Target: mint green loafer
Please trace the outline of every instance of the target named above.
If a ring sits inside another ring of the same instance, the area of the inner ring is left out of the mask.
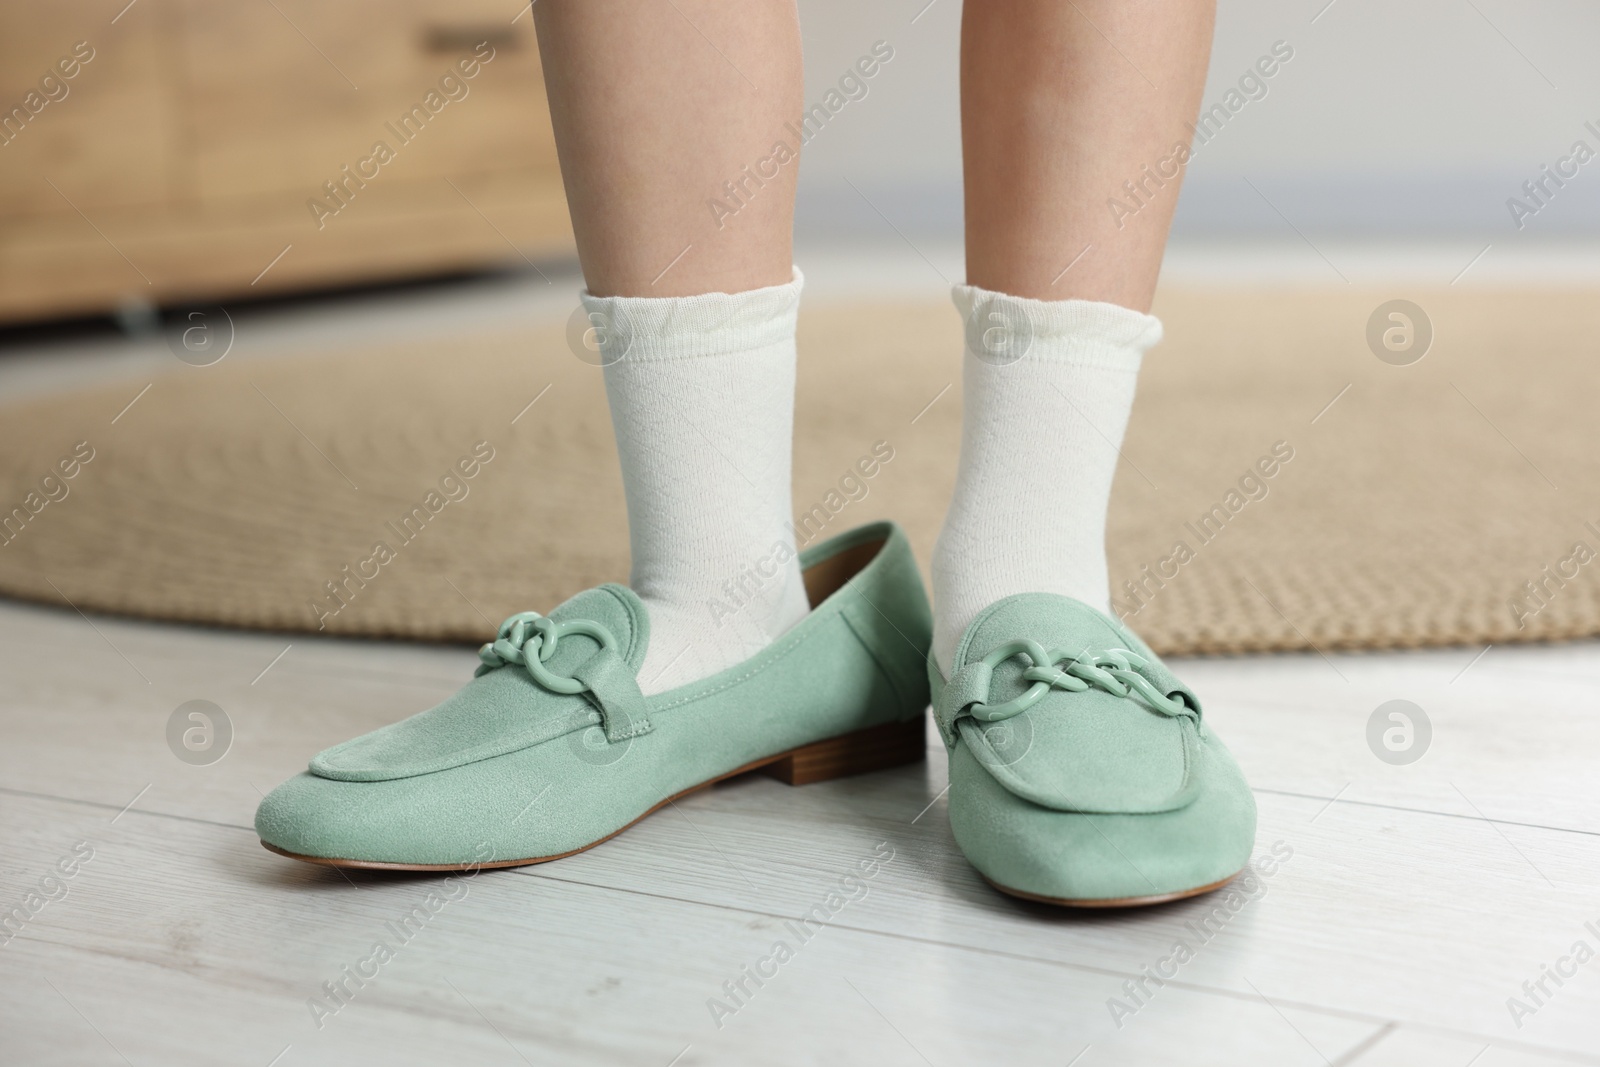
[[[279,786],[261,802],[254,825],[267,849],[310,862],[349,867],[437,870],[514,866],[556,859],[597,845],[677,797],[732,775],[760,768],[794,785],[909,763],[925,758],[924,714],[929,700],[924,664],[932,626],[927,599],[906,536],[895,524],[881,522],[843,534],[800,555],[813,611],[753,658],[710,678],[646,698],[636,680],[649,640],[649,622],[643,602],[627,587],[607,584],[578,594],[544,617],[529,611],[511,617],[480,653],[483,663],[467,686],[437,707],[323,751],[311,760],[309,770]]]
[[[1255,834],[1255,802],[1243,775],[1219,738],[1203,723],[1199,701],[1128,628],[1079,600],[1052,594],[1020,594],[993,603],[971,623],[958,645],[948,683],[930,656],[928,663],[935,718],[949,752],[949,814],[956,841],[979,872],[998,889],[1016,896],[1060,905],[1106,907],[1152,904],[1207,892],[1227,882],[1248,862]]]

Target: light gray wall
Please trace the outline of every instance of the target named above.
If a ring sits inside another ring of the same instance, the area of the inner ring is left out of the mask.
[[[1190,165],[1176,226],[1178,234],[1262,234],[1290,230],[1246,177],[1297,227],[1308,231],[1403,237],[1425,234],[1482,234],[1509,240],[1600,233],[1600,157],[1586,165],[1518,230],[1505,201],[1581,139],[1600,154],[1600,6],[1585,0],[1299,0],[1221,0],[1206,102],[1214,104],[1275,41],[1287,41],[1295,55],[1267,84],[1267,95],[1246,104]],[[806,44],[807,101],[816,102],[877,40],[887,41],[896,54],[867,84],[867,96],[848,104],[805,148],[798,222],[803,233],[845,233],[886,226],[879,212],[907,233],[958,234],[961,227],[957,63],[960,4],[955,0],[897,0],[868,4],[831,0],[799,0]]]

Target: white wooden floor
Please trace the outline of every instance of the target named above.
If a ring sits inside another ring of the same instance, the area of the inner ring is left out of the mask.
[[[944,811],[945,757],[934,742],[926,766],[793,790],[768,778],[744,778],[687,799],[594,851],[553,864],[453,881],[340,873],[294,863],[263,851],[250,827],[260,792],[303,767],[314,750],[434,704],[471,675],[471,650],[208,631],[106,619],[0,601],[0,915],[31,903],[38,911],[0,949],[0,1065],[631,1064],[1139,1065],[1243,1064],[1450,1067],[1600,1063],[1600,957],[1556,983],[1543,975],[1582,942],[1600,948],[1600,644],[1359,656],[1286,656],[1178,663],[1257,788],[1260,853],[1293,849],[1261,894],[1202,945],[1190,926],[1214,906],[1199,900],[1125,915],[1069,914],[996,895],[954,848]],[[448,335],[464,320],[544,314],[572,296],[530,276],[314,306],[241,310],[237,359],[266,358],[343,336]],[[2,353],[0,391],[7,399],[173,366],[162,339],[91,338]],[[806,912],[878,848],[894,855],[868,888],[719,1026],[707,1007]],[[933,293],[941,282],[922,257],[895,245],[865,268],[860,254],[803,256],[813,296],[894,284]],[[1169,275],[1216,272],[1281,283],[1327,267],[1297,243],[1265,252],[1169,254]],[[1384,764],[1366,747],[1367,718],[1388,699],[1414,700],[1433,720],[1432,748],[1409,767]],[[192,698],[219,704],[236,729],[230,752],[210,767],[180,762],[164,737],[172,710]],[[1477,248],[1395,253],[1337,250],[1346,275],[1449,280]],[[1462,283],[1595,276],[1600,257],[1521,264],[1498,246]],[[397,947],[394,958],[319,1027],[308,1004],[383,941]],[[1195,957],[1117,1026],[1107,1006],[1183,938]],[[434,890],[455,897],[401,946],[390,929]],[[75,850],[92,855],[71,879],[46,881]],[[959,248],[923,249],[958,277]],[[1522,985],[1542,979],[1550,995],[1533,1002]],[[1538,1009],[1514,1021],[1508,997]]]
[[[1420,1065],[1446,1067],[1600,1063],[1600,960],[1586,963],[1517,1027],[1506,1003],[1581,940],[1599,949],[1600,841],[1599,645],[1491,649],[1412,654],[1193,661],[1180,664],[1255,784],[1261,814],[1258,851],[1293,849],[1260,895],[1203,945],[1187,925],[1212,907],[1205,900],[1116,915],[1068,914],[991,892],[953,846],[944,809],[945,757],[933,739],[925,766],[799,789],[751,777],[693,796],[587,854],[535,868],[485,873],[459,885],[435,878],[340,874],[266,853],[249,827],[260,792],[301,768],[313,750],[435,703],[471,674],[471,650],[207,631],[0,604],[0,912],[18,905],[83,841],[94,853],[0,951],[0,1062],[23,1064],[624,1064],[869,1063]],[[718,1027],[707,1004],[782,938],[798,943],[782,924],[819,902],[874,848],[894,852],[879,876]],[[1381,763],[1364,740],[1369,713],[1392,697],[1416,701],[1435,726],[1430,751],[1410,767]],[[219,704],[235,726],[231,751],[210,767],[181,763],[164,739],[170,712],[191,698]],[[1118,1027],[1107,1005],[1182,938],[1195,956]],[[383,940],[395,956],[319,1027],[308,1003]],[[433,887],[456,897],[403,945],[390,930]]]

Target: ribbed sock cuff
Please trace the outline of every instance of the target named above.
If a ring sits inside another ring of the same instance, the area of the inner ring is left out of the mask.
[[[1079,300],[1045,301],[989,291],[972,285],[953,286],[951,296],[964,321],[967,352],[982,362],[1001,366],[1026,360],[1040,360],[1137,371],[1143,353],[1162,339],[1163,329],[1159,318],[1106,302]]]
[[[765,348],[793,340],[804,275],[795,267],[791,283],[732,294],[716,292],[684,297],[594,297],[585,290],[580,297],[598,341],[602,362],[608,365],[624,360],[638,362],[703,357]]]

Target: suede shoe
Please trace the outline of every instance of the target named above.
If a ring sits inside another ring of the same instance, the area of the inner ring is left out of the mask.
[[[509,618],[480,653],[482,664],[471,682],[440,706],[318,753],[307,771],[282,784],[263,800],[255,826],[266,848],[304,861],[345,867],[445,870],[514,866],[561,858],[601,843],[677,797],[736,774],[759,769],[796,785],[925,759],[924,713],[929,702],[925,665],[932,616],[905,533],[892,523],[877,523],[846,533],[800,554],[812,612],[750,660],[703,680],[651,697],[642,696],[636,676],[650,639],[646,607],[628,587],[608,584],[578,594],[544,617],[528,611]]]
[[[1220,739],[1203,723],[1199,701],[1131,631],[1105,614],[1068,596],[1029,593],[997,600],[969,625],[956,649],[948,682],[930,655],[928,663],[935,718],[949,752],[949,814],[956,841],[979,872],[998,889],[1015,896],[1059,905],[1109,907],[1158,903],[1215,890],[1246,866],[1254,840],[1256,805],[1243,775]]]

